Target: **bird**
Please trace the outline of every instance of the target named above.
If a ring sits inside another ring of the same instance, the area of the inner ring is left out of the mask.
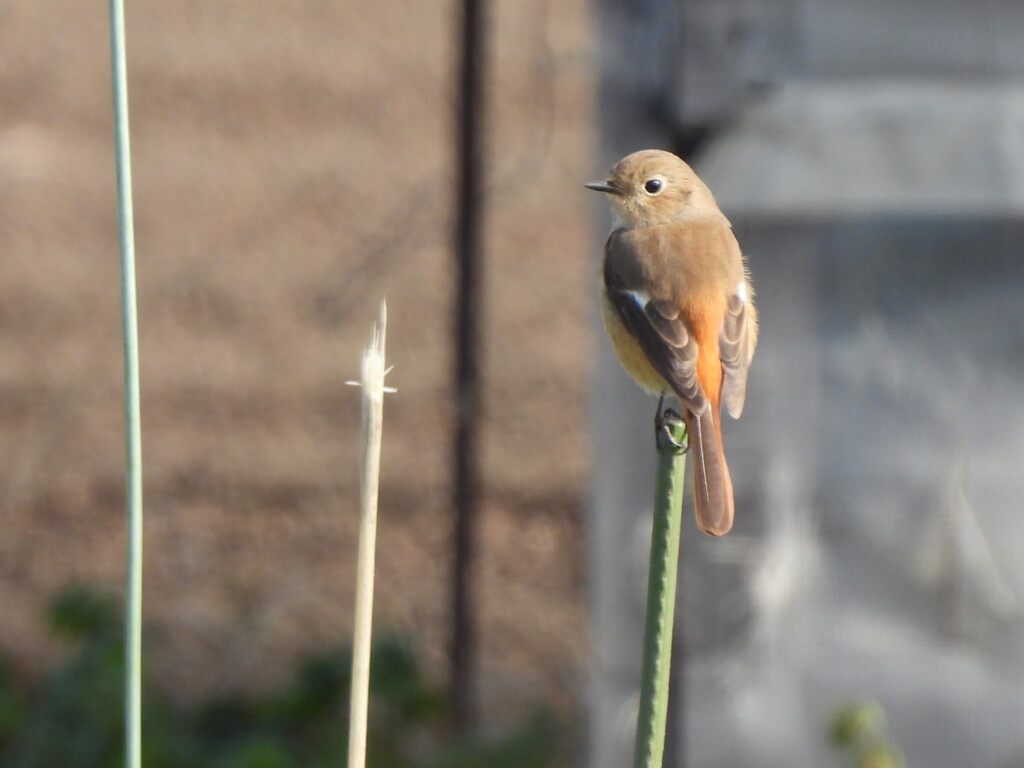
[[[656,418],[656,430],[665,427],[662,406],[666,394],[674,394],[682,408],[693,465],[694,506],[697,525],[707,534],[720,537],[732,528],[734,517],[733,489],[722,443],[721,404],[734,419],[743,412],[748,374],[757,343],[758,321],[747,264],[731,226],[707,186],[686,162],[670,152],[652,149],[629,154],[612,167],[605,181],[586,183],[586,188],[603,193],[610,204],[613,226],[605,244],[601,275],[601,307],[606,330],[621,365],[644,390],[660,396]]]

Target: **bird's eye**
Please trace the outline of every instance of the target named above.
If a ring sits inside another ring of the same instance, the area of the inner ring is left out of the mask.
[[[644,188],[647,193],[653,195],[658,194],[663,189],[663,180],[656,178],[648,180],[644,185]]]

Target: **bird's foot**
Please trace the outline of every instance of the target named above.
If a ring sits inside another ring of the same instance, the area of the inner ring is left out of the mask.
[[[672,408],[663,408],[664,400],[664,392],[659,399],[655,420],[656,447],[660,448],[662,439],[680,453],[686,453],[689,449],[689,442],[684,427],[685,422],[680,414]],[[682,439],[677,439],[675,435],[682,433]]]

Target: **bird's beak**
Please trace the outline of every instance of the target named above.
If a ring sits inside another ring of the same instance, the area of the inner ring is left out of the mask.
[[[585,187],[592,190],[609,194],[622,195],[622,190],[609,182],[602,182],[590,182],[585,184]]]

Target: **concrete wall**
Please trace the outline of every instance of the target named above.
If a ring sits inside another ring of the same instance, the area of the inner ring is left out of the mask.
[[[725,440],[737,492],[737,528],[720,542],[699,535],[689,518],[684,532],[679,657],[669,764],[707,767],[835,765],[825,743],[828,715],[847,699],[876,699],[886,707],[892,736],[906,751],[909,764],[940,768],[1024,765],[1024,657],[1021,614],[1024,475],[1024,253],[1024,57],[1022,8],[1010,3],[720,2],[674,4],[605,2],[601,5],[604,135],[597,173],[622,154],[646,146],[672,148],[681,128],[710,125],[713,135],[694,162],[731,219],[750,261],[764,324],[743,419],[725,422]],[[619,766],[630,763],[639,666],[653,455],[652,402],[636,392],[604,345],[594,392],[597,466],[590,531],[595,674],[592,685],[591,766]],[[674,18],[678,46],[644,46],[637,41]]]

